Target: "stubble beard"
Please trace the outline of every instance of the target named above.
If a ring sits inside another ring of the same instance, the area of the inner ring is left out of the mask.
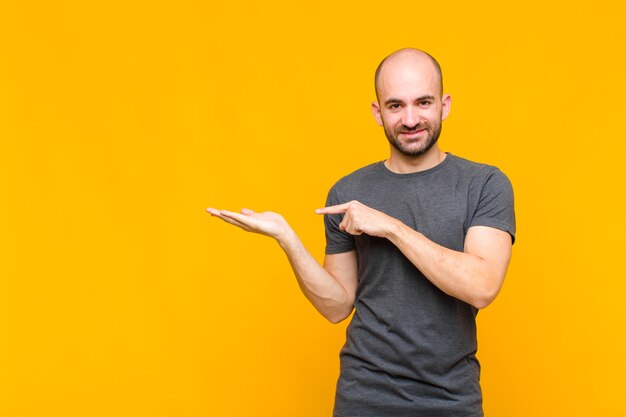
[[[431,128],[430,124],[425,124],[419,125],[411,129],[404,126],[402,126],[395,131],[391,131],[385,124],[384,131],[386,136],[390,144],[399,152],[404,156],[413,157],[418,157],[423,155],[429,151],[437,142],[441,132],[441,122],[433,128],[431,133]],[[407,144],[403,143],[399,137],[402,132],[425,129],[427,134],[427,136],[421,146],[414,148],[407,146]]]

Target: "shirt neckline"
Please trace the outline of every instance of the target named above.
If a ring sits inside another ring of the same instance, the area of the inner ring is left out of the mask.
[[[384,160],[378,163],[379,168],[387,175],[396,178],[401,178],[401,179],[418,177],[427,175],[437,171],[447,165],[454,155],[450,152],[446,152],[446,158],[438,164],[426,170],[409,173],[396,173],[392,171],[385,166]]]

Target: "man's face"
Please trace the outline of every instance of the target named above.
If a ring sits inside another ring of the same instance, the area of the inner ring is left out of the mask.
[[[395,62],[385,66],[381,74],[378,85],[378,94],[379,102],[373,103],[373,110],[376,120],[384,129],[386,137],[395,150],[405,156],[414,157],[420,156],[428,152],[438,140],[441,130],[442,120],[448,115],[450,100],[449,96],[441,96],[439,80],[431,64],[427,62],[421,64],[413,62],[409,63]]]

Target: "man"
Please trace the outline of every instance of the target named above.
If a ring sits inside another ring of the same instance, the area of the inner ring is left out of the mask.
[[[339,180],[330,190],[326,207],[315,211],[324,215],[327,242],[324,266],[320,265],[311,257],[287,222],[275,212],[256,213],[246,208],[239,213],[208,208],[212,215],[246,230],[274,237],[286,253],[303,292],[320,313],[335,324],[354,312],[340,356],[341,364],[334,410],[334,417],[440,416],[474,417],[483,415],[479,375],[480,367],[475,355],[477,349],[475,317],[478,311],[491,303],[500,290],[508,267],[515,230],[512,189],[506,176],[495,167],[471,162],[440,150],[437,142],[443,121],[450,111],[451,97],[443,94],[442,77],[439,65],[429,54],[415,49],[402,49],[385,58],[376,71],[375,83],[377,99],[372,105],[373,115],[390,142],[390,159],[364,167]]]

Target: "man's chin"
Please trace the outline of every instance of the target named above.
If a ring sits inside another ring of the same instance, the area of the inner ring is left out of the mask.
[[[400,153],[405,156],[410,157],[417,157],[421,156],[427,152],[431,148],[433,144],[421,144],[417,143],[409,144],[404,144],[392,143],[392,146]]]

